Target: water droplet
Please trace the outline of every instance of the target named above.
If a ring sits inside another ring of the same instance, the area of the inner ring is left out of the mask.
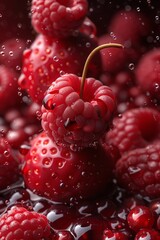
[[[58,62],[59,60],[57,56],[54,56],[53,59],[55,62]]]
[[[4,151],[4,156],[7,157],[11,156],[10,155],[10,152],[7,150]]]
[[[46,95],[43,101],[43,106],[48,110],[53,110],[55,108],[56,104],[52,102],[54,101],[53,100],[51,94],[47,94],[49,95]]]
[[[128,67],[129,67],[130,70],[134,70],[135,66],[134,63],[130,63]]]
[[[88,41],[86,44],[86,48],[87,46],[89,48],[91,45],[90,41],[89,43]]]
[[[10,51],[9,54],[11,56],[13,56],[13,51]]]
[[[47,168],[51,166],[53,161],[52,158],[44,158],[42,161],[42,165]]]

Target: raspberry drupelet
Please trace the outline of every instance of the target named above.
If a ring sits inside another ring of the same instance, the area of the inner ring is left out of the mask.
[[[88,9],[88,2],[85,0],[62,0],[64,1],[58,0],[33,0],[32,3],[32,7],[31,11],[32,15],[32,24],[35,29],[37,32],[47,36],[54,37],[56,36],[60,38],[69,36],[75,34],[75,30],[76,32],[80,27],[83,21],[87,15]]]

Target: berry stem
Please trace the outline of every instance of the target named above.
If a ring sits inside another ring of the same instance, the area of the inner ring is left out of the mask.
[[[108,44],[104,44],[99,46],[94,49],[93,50],[89,55],[90,56],[88,56],[83,69],[82,76],[81,84],[80,89],[80,97],[82,100],[83,96],[84,86],[87,73],[88,69],[88,66],[94,55],[96,53],[101,50],[101,49],[114,47],[115,48],[124,48],[124,46],[120,44],[116,43],[106,43]]]

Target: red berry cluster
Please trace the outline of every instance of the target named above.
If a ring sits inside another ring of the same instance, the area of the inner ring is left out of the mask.
[[[43,240],[153,240],[160,240],[160,86],[160,62],[159,19],[160,3],[155,3],[129,0],[119,3],[115,0],[110,1],[70,0],[32,0],[27,1],[15,0],[5,0],[0,2],[0,30],[5,33],[0,36],[0,188],[0,240]]]

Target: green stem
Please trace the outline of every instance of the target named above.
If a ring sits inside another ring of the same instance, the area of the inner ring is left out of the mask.
[[[115,48],[124,48],[124,46],[120,44],[116,43],[108,43],[106,44],[100,45],[93,50],[89,55],[90,56],[88,56],[83,69],[81,82],[80,91],[80,97],[82,100],[83,96],[84,86],[87,73],[88,69],[88,66],[90,62],[93,57],[94,54],[101,50],[101,49],[114,47]]]

